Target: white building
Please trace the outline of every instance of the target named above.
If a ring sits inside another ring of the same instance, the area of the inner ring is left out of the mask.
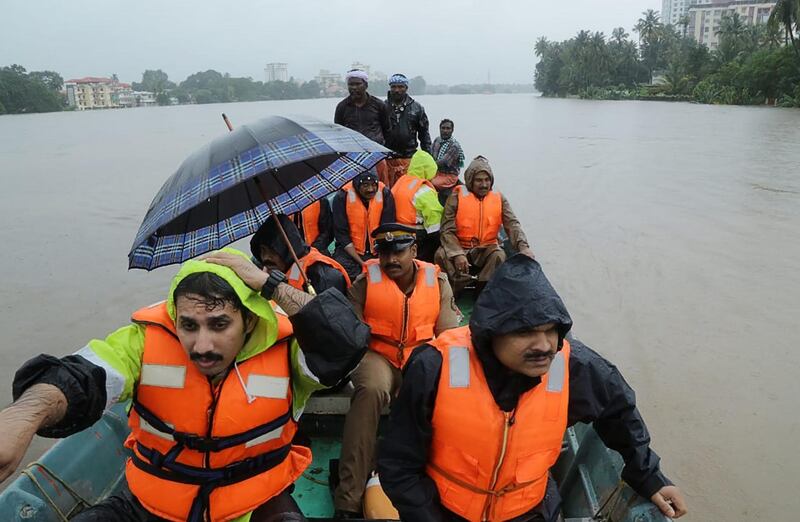
[[[289,81],[288,68],[288,63],[268,63],[265,69],[265,74],[266,82],[278,81],[287,82]]]
[[[737,13],[746,24],[751,25],[766,23],[776,3],[775,1],[731,0],[726,1],[716,0],[698,0],[689,10],[689,18],[688,35],[692,36],[696,41],[707,46],[711,49],[717,49],[719,44],[719,31],[724,17]]]
[[[697,0],[662,0],[661,21],[665,24],[670,24],[676,27],[680,25],[682,17],[688,14],[689,8],[697,2]]]
[[[101,77],[83,77],[85,78],[67,80],[64,85],[67,97],[68,105],[80,110],[107,108],[115,108],[119,106],[118,96],[120,92],[130,88],[129,84],[120,83],[113,79]]]

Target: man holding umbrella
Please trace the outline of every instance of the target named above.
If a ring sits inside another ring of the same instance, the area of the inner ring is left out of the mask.
[[[339,263],[323,254],[303,240],[299,231],[290,218],[284,215],[270,216],[251,239],[250,244],[252,255],[260,264],[270,270],[278,270],[286,275],[288,284],[295,288],[309,292],[309,283],[316,293],[321,293],[330,288],[335,288],[345,295],[350,284],[350,279],[346,271]],[[278,227],[279,221],[294,252],[298,259],[295,261]]]
[[[367,348],[369,332],[342,294],[332,289],[315,297],[286,285],[284,275],[274,270],[267,274],[251,263],[243,253],[227,249],[184,264],[172,282],[166,301],[135,311],[130,324],[64,358],[41,355],[27,362],[17,373],[13,387],[14,403],[0,413],[0,482],[11,474],[19,463],[34,434],[60,438],[90,427],[111,404],[132,399],[129,423],[132,432],[125,444],[134,453],[126,466],[127,488],[71,519],[82,522],[116,520],[167,520],[178,521],[233,520],[254,511],[252,520],[305,520],[287,490],[312,460],[309,448],[291,445],[300,413],[312,391],[335,384],[355,368]],[[268,301],[272,298],[287,315],[277,314]]]

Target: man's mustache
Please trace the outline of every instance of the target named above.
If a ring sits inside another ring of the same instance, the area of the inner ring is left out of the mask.
[[[201,361],[205,362],[216,361],[223,361],[223,356],[217,353],[212,352],[206,353],[202,353],[192,352],[190,355],[190,359],[193,361]]]
[[[542,351],[535,350],[527,352],[523,355],[524,360],[535,361],[539,361],[545,359],[553,359],[555,356],[555,352],[549,351]]]
[[[392,268],[400,269],[402,268],[401,265],[400,265],[396,263],[387,263],[384,267],[385,270]]]

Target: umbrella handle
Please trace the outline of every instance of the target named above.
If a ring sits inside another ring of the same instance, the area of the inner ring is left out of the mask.
[[[305,282],[308,289],[308,293],[312,295],[316,295],[316,292],[312,285],[303,268],[280,221],[277,217],[277,214],[272,202],[267,196],[265,189],[262,185],[257,176],[254,179],[261,195],[268,207],[272,216],[274,216],[279,231],[287,247]],[[227,126],[229,131],[233,131],[233,126],[226,114],[222,112],[222,117]]]

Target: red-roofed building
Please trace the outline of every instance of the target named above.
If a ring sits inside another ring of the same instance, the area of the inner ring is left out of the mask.
[[[96,77],[83,77],[85,78],[72,79],[65,82],[65,87],[68,104],[78,110],[119,107],[119,96],[120,92],[131,91],[131,84],[121,83],[114,78]]]

